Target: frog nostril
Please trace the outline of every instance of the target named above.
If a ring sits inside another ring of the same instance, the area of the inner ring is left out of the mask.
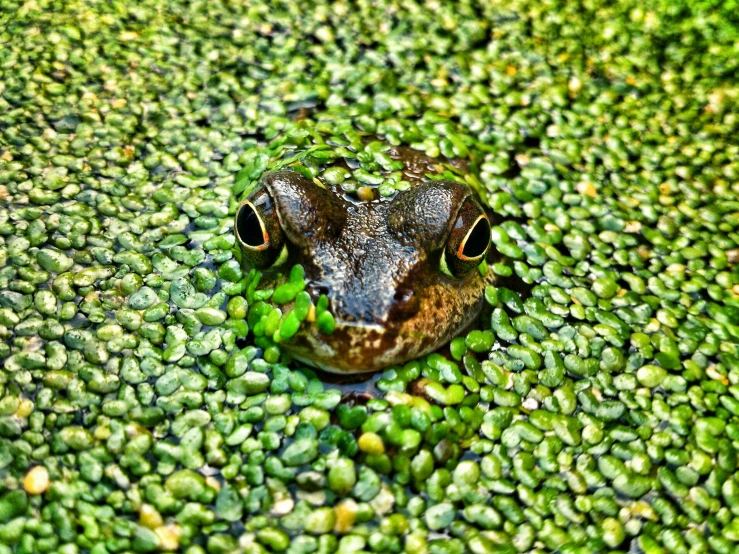
[[[406,318],[416,313],[419,308],[419,298],[412,289],[401,288],[396,291],[393,296],[393,306],[391,312],[396,317]]]
[[[306,290],[312,298],[316,301],[322,295],[328,295],[329,291],[328,287],[320,283],[316,282],[309,282],[306,286]]]
[[[394,293],[393,299],[396,303],[403,304],[410,302],[413,298],[414,294],[414,291],[410,289],[399,289]]]

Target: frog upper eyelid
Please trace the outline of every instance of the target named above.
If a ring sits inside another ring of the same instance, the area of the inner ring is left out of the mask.
[[[388,226],[391,231],[400,236],[409,236],[426,250],[430,251],[443,248],[452,227],[457,218],[461,207],[471,193],[467,185],[455,182],[442,180],[423,182],[409,189],[399,192],[388,207]]]
[[[281,170],[267,174],[263,180],[264,186],[273,203],[284,232],[294,243],[300,243],[305,235],[316,234],[329,235],[338,233],[345,223],[346,215],[339,199],[327,189],[317,187],[313,181],[306,178],[297,172],[286,170]]]

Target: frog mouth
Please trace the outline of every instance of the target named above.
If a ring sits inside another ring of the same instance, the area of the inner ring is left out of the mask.
[[[404,333],[398,328],[390,328],[377,324],[367,324],[360,322],[347,323],[338,321],[333,335],[324,335],[312,326],[295,336],[293,340],[282,345],[295,359],[326,372],[338,374],[355,374],[375,372],[423,355],[439,346],[427,336],[420,333]]]
[[[374,320],[370,322],[361,320],[348,320],[339,318],[335,318],[337,331],[343,328],[349,331],[354,331],[366,333],[370,335],[384,335],[389,334],[394,335],[402,333],[402,321],[396,321],[387,317],[383,320]]]

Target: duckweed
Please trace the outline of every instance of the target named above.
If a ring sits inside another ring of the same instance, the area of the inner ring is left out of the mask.
[[[19,2],[0,0],[0,417],[0,553],[229,552],[405,552],[412,554],[519,552],[733,552],[739,549],[739,352],[739,178],[736,6],[729,2],[587,2],[431,3],[380,1],[368,5],[317,1],[302,11],[296,2]],[[236,208],[266,171],[289,167],[318,183],[340,186],[349,199],[387,198],[411,186],[390,150],[409,146],[439,162],[420,170],[426,177],[465,180],[493,215],[492,242],[501,257],[487,269],[499,278],[485,290],[486,314],[445,350],[382,372],[363,384],[336,384],[281,352],[280,345],[311,324],[326,334],[337,324],[325,294],[313,302],[301,266],[284,266],[284,280],[270,290],[259,273],[243,264],[231,229]]]

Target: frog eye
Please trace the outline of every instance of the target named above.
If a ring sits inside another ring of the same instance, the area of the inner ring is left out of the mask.
[[[274,205],[267,191],[262,190],[240,204],[236,213],[234,225],[235,235],[244,256],[255,268],[263,269],[280,265],[287,257],[287,247]]]
[[[463,278],[479,265],[485,258],[490,246],[491,238],[491,227],[489,219],[478,203],[473,199],[469,199],[464,202],[450,233],[441,260],[441,270],[446,274],[455,278]]]

